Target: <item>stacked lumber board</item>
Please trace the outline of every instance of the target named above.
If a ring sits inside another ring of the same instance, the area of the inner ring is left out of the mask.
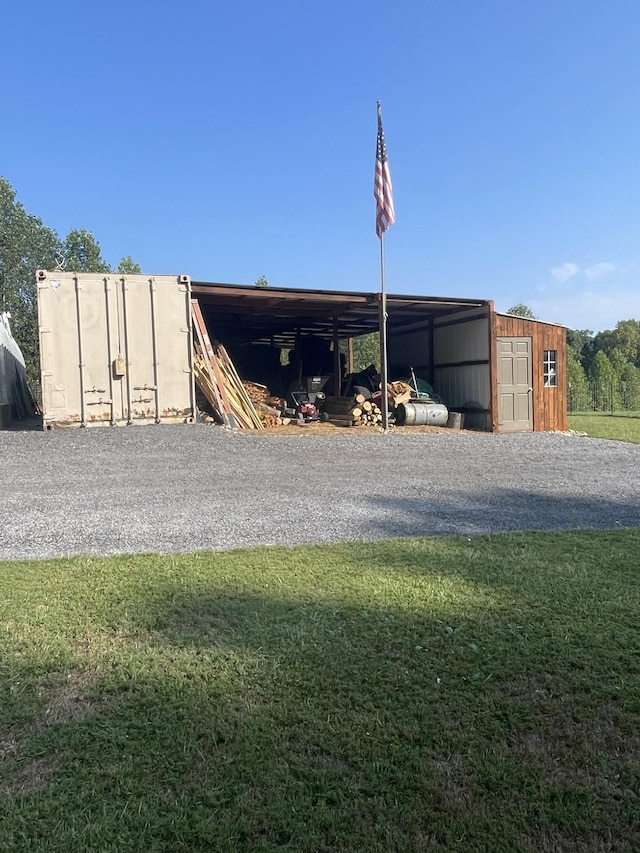
[[[194,351],[194,374],[197,385],[208,401],[218,422],[229,428],[264,429],[264,425],[232,361],[223,345],[210,340],[197,299],[191,301],[193,327],[195,332]]]

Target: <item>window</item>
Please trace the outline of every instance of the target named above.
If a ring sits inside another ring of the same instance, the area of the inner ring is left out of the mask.
[[[544,387],[557,387],[557,350],[544,350],[543,369],[543,381]]]

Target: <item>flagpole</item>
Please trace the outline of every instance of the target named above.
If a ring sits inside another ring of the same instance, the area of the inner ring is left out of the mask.
[[[385,280],[384,232],[380,236],[380,258],[381,280],[380,307],[380,318],[379,322],[380,334],[381,387],[381,404],[383,419],[383,430],[388,432],[388,375],[387,352],[387,314]]]
[[[385,284],[384,234],[388,227],[395,222],[392,188],[382,122],[381,105],[377,100],[377,124],[376,163],[374,183],[374,196],[376,200],[376,232],[380,242],[380,259],[381,277],[379,330],[380,338],[380,350],[381,400],[383,431],[388,431],[389,424],[388,413],[388,367],[387,344],[387,306]]]

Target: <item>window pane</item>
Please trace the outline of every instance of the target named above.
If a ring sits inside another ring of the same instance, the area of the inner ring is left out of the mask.
[[[545,387],[557,387],[557,350],[544,350],[543,365],[543,378]]]

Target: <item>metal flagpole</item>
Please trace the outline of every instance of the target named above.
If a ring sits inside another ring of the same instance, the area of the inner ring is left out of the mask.
[[[381,387],[382,397],[381,402],[383,421],[383,431],[388,431],[388,368],[387,345],[387,308],[385,283],[384,233],[390,225],[395,222],[395,214],[393,200],[392,187],[383,128],[382,124],[381,105],[378,100],[377,105],[377,122],[378,126],[376,150],[376,162],[374,184],[374,196],[376,200],[376,233],[380,240],[381,283],[379,327],[380,337]]]
[[[383,430],[388,432],[388,395],[387,397],[388,379],[387,346],[387,313],[385,283],[384,235],[384,232],[380,236],[380,255],[381,277],[380,312],[379,326],[380,330],[380,350],[381,372],[381,404],[383,419]]]

